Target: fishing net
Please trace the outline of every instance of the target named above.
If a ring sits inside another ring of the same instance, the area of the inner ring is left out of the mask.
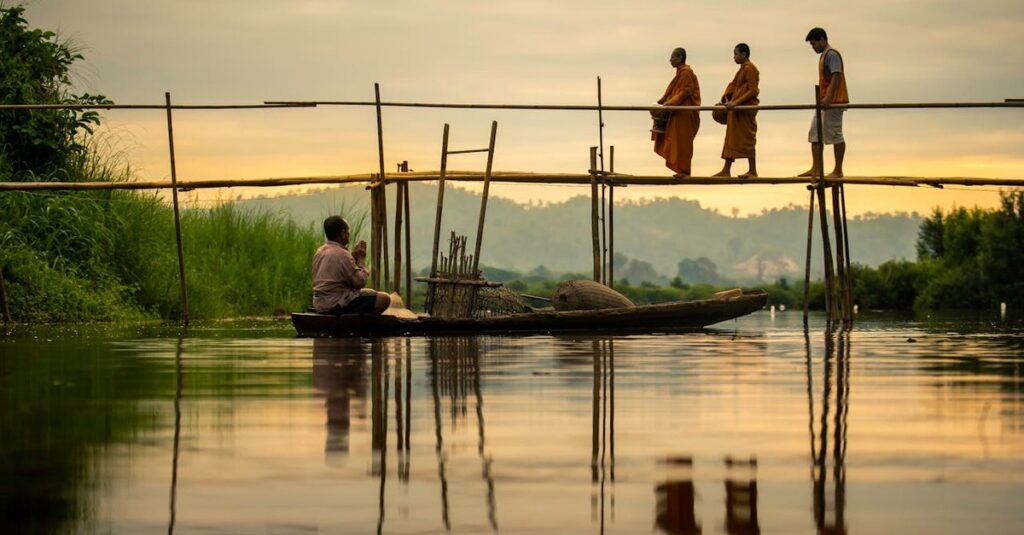
[[[480,287],[477,292],[474,304],[474,317],[485,317],[528,312],[532,310],[518,293],[506,287]]]

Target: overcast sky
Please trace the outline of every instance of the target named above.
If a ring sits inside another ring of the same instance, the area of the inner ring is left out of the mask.
[[[737,42],[747,42],[760,72],[762,104],[810,103],[818,59],[803,38],[812,26],[822,26],[844,58],[853,102],[990,101],[1024,97],[1024,1],[869,0],[856,2],[762,1],[703,2],[541,1],[489,2],[469,1],[33,0],[26,13],[32,26],[55,29],[81,46],[87,59],[75,75],[79,88],[124,103],[158,103],[169,90],[177,103],[257,103],[266,100],[372,100],[374,82],[380,82],[385,101],[596,104],[596,76],[602,76],[605,104],[646,105],[659,98],[673,73],[667,59],[673,47],[686,47],[707,105],[716,101],[736,70],[731,51]],[[175,117],[177,161],[180,179],[331,175],[376,171],[377,161],[375,121],[372,108],[325,108],[264,111],[181,111]],[[1008,110],[851,111],[846,116],[847,175],[993,176],[1024,179],[1024,111]],[[485,147],[490,120],[499,121],[495,169],[512,171],[585,172],[589,146],[597,144],[597,116],[590,112],[384,109],[386,167],[407,159],[415,170],[437,169],[443,123],[452,124],[452,148]],[[168,177],[165,121],[161,112],[111,111],[105,136],[129,158],[140,179]],[[788,177],[809,167],[808,112],[762,112],[758,118],[759,174]],[[692,187],[633,187],[616,194],[618,199],[678,195],[727,212],[736,206],[744,213],[808,200],[800,186]],[[850,213],[903,210],[929,211],[934,205],[996,205],[996,190],[848,188]],[[671,174],[651,149],[646,113],[607,112],[605,141],[616,146],[616,171],[637,174]],[[696,144],[694,173],[707,176],[718,170],[724,129],[705,115]],[[584,191],[571,187],[498,186],[491,191],[513,199],[558,201]],[[462,156],[448,168],[483,170],[483,156]]]

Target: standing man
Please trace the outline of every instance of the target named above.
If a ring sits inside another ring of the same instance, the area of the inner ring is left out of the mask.
[[[313,305],[316,312],[322,314],[380,314],[386,310],[390,304],[390,298],[388,294],[372,291],[362,291],[369,275],[365,262],[367,251],[365,241],[360,240],[351,252],[347,249],[350,237],[349,223],[341,217],[336,215],[325,219],[323,224],[326,241],[315,253],[312,264]]]
[[[834,104],[849,104],[849,99],[845,76],[844,62],[839,52],[829,46],[825,29],[815,27],[807,34],[806,39],[816,53],[820,54],[818,72],[820,97],[822,108],[822,136],[826,145],[830,144],[834,146],[835,168],[827,177],[843,177],[843,163],[846,147],[842,129],[844,109],[829,109]],[[823,163],[819,157],[819,146],[822,141],[818,139],[816,120],[812,118],[811,126],[808,138],[812,146],[812,168],[798,176],[805,177],[816,176],[823,171]]]
[[[690,176],[693,151],[693,142],[699,128],[700,122],[699,112],[695,110],[683,110],[677,111],[661,110],[652,112],[655,122],[655,127],[652,131],[655,152],[664,158],[667,167],[675,172],[674,178],[682,178]],[[668,86],[662,98],[656,103],[666,106],[699,106],[701,102],[699,84],[696,76],[691,67],[686,64],[686,51],[682,48],[676,48],[670,55],[670,65],[676,69],[675,76]],[[663,128],[659,128],[659,118],[663,119],[667,114],[667,121]]]
[[[732,164],[736,159],[745,158],[749,160],[749,168],[747,173],[740,175],[740,178],[757,177],[755,148],[756,142],[757,124],[756,120],[757,110],[734,110],[737,105],[759,105],[759,71],[749,59],[750,49],[746,43],[739,43],[734,49],[734,62],[740,66],[733,80],[726,88],[721,100],[727,109],[726,135],[721,157],[725,160],[722,170],[715,177],[730,177]]]

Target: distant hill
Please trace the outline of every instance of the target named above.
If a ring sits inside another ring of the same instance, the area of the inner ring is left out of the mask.
[[[782,276],[802,276],[805,253],[807,217],[806,207],[789,207],[764,210],[761,214],[735,218],[701,207],[696,201],[672,198],[616,204],[615,213],[615,252],[637,261],[630,272],[653,282],[664,282],[680,274],[692,273],[694,265],[717,267],[717,276],[739,282],[772,281]],[[489,266],[526,272],[541,266],[555,272],[589,272],[592,268],[590,237],[590,197],[579,196],[562,203],[532,206],[492,197],[489,201],[481,262]],[[894,258],[915,258],[914,246],[921,218],[916,214],[881,214],[851,219],[849,225],[851,256],[856,262],[873,266]],[[330,188],[304,194],[242,200],[239,204],[283,213],[303,224],[318,225],[330,212],[367,213],[369,196],[363,188]],[[411,184],[410,191],[413,234],[413,265],[418,269],[429,264],[437,188],[432,184]],[[446,190],[442,232],[442,239],[453,229],[474,239],[480,195],[455,187]],[[820,276],[820,231],[815,220],[813,274]],[[389,232],[393,237],[394,192],[389,190]],[[617,279],[625,269],[617,267]]]

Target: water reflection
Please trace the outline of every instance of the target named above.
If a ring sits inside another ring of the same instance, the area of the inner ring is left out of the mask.
[[[358,407],[363,407],[366,397],[365,367],[366,361],[359,339],[325,339],[313,339],[313,350],[312,367],[314,388],[323,395],[326,414],[326,443],[324,447],[325,453],[345,456],[349,453],[353,403],[354,399]]]
[[[0,532],[283,532],[303,530],[327,532],[628,532],[757,534],[765,532],[870,533],[900,530],[900,519],[912,514],[923,532],[1000,532],[1021,527],[1017,501],[1024,486],[1020,335],[988,332],[944,335],[937,330],[886,327],[836,333],[755,326],[747,329],[680,336],[468,337],[315,340],[188,337],[22,345],[0,347]]]

